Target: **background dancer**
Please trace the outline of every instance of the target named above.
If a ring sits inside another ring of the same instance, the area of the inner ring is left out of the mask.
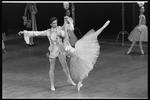
[[[31,24],[32,31],[37,31],[36,19],[35,14],[37,14],[38,11],[36,7],[36,3],[27,3],[24,14],[23,18],[24,22],[24,26],[25,24],[28,28],[29,27],[31,26],[27,26],[27,22],[30,21],[32,22],[30,22]],[[26,42],[29,46],[34,45],[33,38],[33,37],[28,38],[28,36],[24,36],[24,38]],[[31,20],[29,20],[29,13],[26,12],[29,11],[30,12]]]
[[[148,40],[148,30],[146,24],[146,19],[144,14],[143,14],[145,10],[143,6],[141,6],[140,11],[139,21],[139,25],[136,26],[131,32],[128,38],[130,42],[131,41],[132,42],[131,46],[128,51],[127,54],[129,54],[132,50],[133,47],[136,43],[137,42],[139,41],[139,45],[141,52],[141,54],[144,54],[143,45],[142,47],[142,42],[147,42]]]

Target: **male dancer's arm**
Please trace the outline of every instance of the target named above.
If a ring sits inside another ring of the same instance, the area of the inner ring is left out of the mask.
[[[18,33],[19,35],[22,34],[26,34],[26,35],[34,37],[35,36],[47,36],[47,35],[49,32],[48,28],[47,30],[41,31],[26,31],[28,30],[21,31]]]

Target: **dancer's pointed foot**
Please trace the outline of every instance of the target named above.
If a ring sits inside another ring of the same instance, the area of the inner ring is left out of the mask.
[[[131,50],[130,48],[127,53],[128,55],[131,51]]]
[[[73,85],[77,85],[70,79],[66,81],[70,83]]]
[[[80,91],[80,89],[83,85],[83,84],[79,82],[77,86],[78,91]]]
[[[144,52],[145,51],[141,50],[141,54],[144,54]]]

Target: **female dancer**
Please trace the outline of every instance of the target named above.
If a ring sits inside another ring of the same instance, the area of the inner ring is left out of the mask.
[[[145,10],[143,6],[140,8],[139,24],[139,25],[136,26],[133,30],[133,32],[132,30],[128,38],[132,43],[130,48],[129,49],[127,53],[128,54],[131,52],[133,47],[136,43],[137,42],[139,41],[139,45],[141,52],[141,54],[145,54],[144,53],[142,45],[142,42],[147,42],[148,40],[148,36],[147,38],[148,34],[148,30],[146,24],[146,19],[143,13],[144,13]]]
[[[37,11],[36,4],[35,3],[31,4],[33,3],[28,3],[25,9],[24,16],[23,17],[24,21],[24,25],[25,25],[27,21],[27,17],[26,16],[27,10],[29,10],[31,14],[31,21],[32,27],[32,31],[37,31],[36,19],[35,14],[37,14],[38,10]],[[33,37],[31,37],[28,39],[25,34],[24,37],[24,38],[27,44],[30,45],[34,45],[33,41]],[[26,41],[26,39],[27,39],[27,40]]]
[[[19,32],[19,34],[23,34],[27,36],[28,36],[28,38],[32,36],[32,37],[35,36],[47,36],[49,40],[50,44],[49,48],[48,48],[50,52],[50,53],[46,55],[49,57],[50,67],[49,74],[51,85],[51,90],[53,91],[55,90],[54,85],[54,77],[55,61],[57,57],[58,57],[58,58],[60,62],[63,67],[63,70],[67,77],[67,81],[73,85],[77,85],[72,81],[70,74],[66,60],[66,56],[63,51],[64,50],[59,50],[62,48],[59,48],[58,43],[59,40],[58,35],[62,36],[62,38],[65,34],[63,30],[62,30],[60,26],[57,26],[57,18],[53,17],[52,17],[49,22],[50,22],[51,28],[44,31],[26,31],[26,30]]]

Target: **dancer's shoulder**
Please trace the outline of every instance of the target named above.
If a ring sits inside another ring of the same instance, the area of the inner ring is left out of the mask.
[[[146,15],[142,14],[138,17],[142,18],[140,17],[145,18],[145,16]]]

